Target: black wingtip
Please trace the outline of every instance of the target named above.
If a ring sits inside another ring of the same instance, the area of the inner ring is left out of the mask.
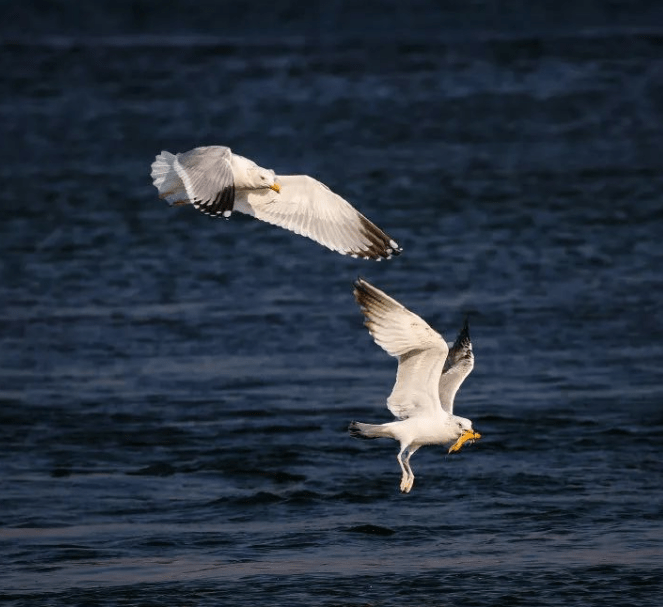
[[[464,344],[471,343],[471,340],[469,330],[469,315],[466,315],[465,317],[463,326],[460,331],[453,345],[453,349],[460,348]]]
[[[351,254],[368,259],[373,259],[379,261],[382,259],[388,259],[401,254],[402,250],[398,243],[360,213],[359,219],[361,224],[361,230],[363,235],[369,242],[369,246],[365,249],[351,252]]]
[[[365,285],[367,284],[362,277],[358,277],[353,283],[354,288],[353,293],[355,300],[360,306],[363,306],[363,297],[366,293],[366,289]]]
[[[234,183],[229,186],[219,191],[215,199],[210,207],[211,214],[228,218],[234,209],[235,191]]]
[[[354,280],[353,285],[355,289],[355,290],[362,291],[367,291],[367,287],[369,287],[370,283],[365,279],[361,276],[359,276]]]
[[[358,277],[354,282],[354,289],[353,293],[356,301],[363,308],[367,308],[370,304],[370,302],[379,302],[381,299],[379,290],[362,277]]]

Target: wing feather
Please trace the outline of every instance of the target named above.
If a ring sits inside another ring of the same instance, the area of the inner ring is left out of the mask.
[[[374,259],[388,258],[401,252],[397,243],[360,213],[344,199],[330,190],[327,186],[309,176],[303,175],[277,176],[280,193],[269,189],[237,191],[235,197],[235,209],[277,226],[284,228],[313,240],[339,253]]]
[[[195,208],[206,214],[214,216],[222,216],[232,211],[235,197],[235,187],[231,160],[232,154],[230,148],[223,146],[209,146],[195,148],[187,152],[177,154],[175,164],[175,170],[185,186],[188,197]]]
[[[438,387],[439,380],[449,349],[441,335],[434,330],[421,318],[381,291],[364,280],[360,279],[355,282],[354,294],[366,319],[365,324],[376,342],[389,354],[399,359],[396,382],[387,401],[387,407],[397,417],[402,419],[431,412],[440,405]]]
[[[473,369],[474,365],[474,357],[469,332],[468,322],[466,318],[464,325],[449,352],[439,379],[439,395],[442,408],[450,414],[453,414],[453,407],[455,396],[460,386]]]

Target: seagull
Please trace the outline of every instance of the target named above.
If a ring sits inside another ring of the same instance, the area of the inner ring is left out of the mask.
[[[369,424],[353,421],[348,428],[351,435],[357,438],[392,438],[400,442],[400,450],[397,457],[402,473],[400,492],[409,493],[414,483],[414,475],[409,463],[411,456],[423,445],[453,443],[447,453],[458,451],[465,442],[480,439],[481,435],[473,429],[471,420],[453,414],[453,405],[456,392],[474,367],[474,360],[467,319],[455,342],[449,344],[421,318],[368,282],[360,278],[354,284],[354,296],[366,318],[365,325],[377,344],[399,360],[395,385],[387,401],[387,407],[398,420],[382,424]]]
[[[200,211],[211,216],[229,218],[233,211],[238,211],[309,238],[336,252],[366,259],[388,259],[402,251],[399,245],[346,201],[322,183],[307,175],[276,175],[273,170],[260,167],[255,162],[234,153],[226,146],[208,146],[195,148],[185,153],[174,154],[163,150],[153,162],[151,176],[160,196],[172,206],[191,204]]]

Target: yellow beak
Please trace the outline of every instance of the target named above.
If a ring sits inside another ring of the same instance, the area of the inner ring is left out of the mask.
[[[280,193],[280,189],[281,189],[280,185],[277,183],[275,183],[272,185],[268,187],[278,193]]]
[[[479,433],[472,430],[468,430],[463,433],[453,445],[449,448],[448,453],[456,452],[459,451],[465,442],[477,440],[481,438],[481,436]]]

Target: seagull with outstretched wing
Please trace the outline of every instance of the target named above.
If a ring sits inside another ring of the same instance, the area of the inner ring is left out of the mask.
[[[398,420],[383,424],[369,424],[353,421],[348,428],[352,436],[360,438],[393,438],[401,444],[397,459],[402,471],[400,490],[406,493],[412,489],[414,476],[408,460],[421,446],[435,444],[450,444],[449,453],[459,450],[465,442],[479,439],[481,435],[474,430],[470,420],[453,414],[454,395],[473,368],[474,360],[467,319],[455,342],[451,346],[421,318],[363,279],[355,281],[354,295],[366,319],[365,324],[376,343],[390,355],[399,358],[396,381],[386,405]]]
[[[172,206],[190,204],[203,213],[218,217],[230,217],[233,211],[238,211],[309,238],[336,252],[366,259],[387,259],[402,252],[398,244],[345,200],[322,183],[307,175],[276,175],[273,170],[263,168],[223,146],[196,147],[185,153],[173,154],[163,150],[153,162],[151,176],[160,196]]]

